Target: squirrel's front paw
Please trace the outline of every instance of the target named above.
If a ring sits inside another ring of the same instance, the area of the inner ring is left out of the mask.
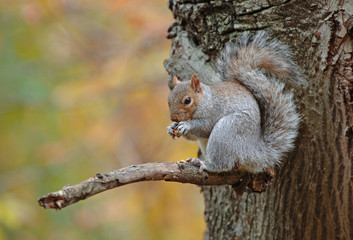
[[[182,121],[181,123],[180,121],[177,127],[177,132],[179,135],[183,135],[187,134],[190,129],[190,125],[189,122],[185,121]]]
[[[180,135],[178,135],[177,129],[178,123],[176,122],[174,122],[167,127],[167,132],[173,139],[177,136],[178,137],[180,137]]]

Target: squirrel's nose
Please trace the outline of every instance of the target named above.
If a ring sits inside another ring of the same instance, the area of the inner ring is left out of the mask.
[[[179,121],[177,116],[173,115],[175,116],[170,116],[171,121],[176,122],[178,122]]]

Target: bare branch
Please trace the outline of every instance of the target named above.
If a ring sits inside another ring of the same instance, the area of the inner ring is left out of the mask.
[[[235,190],[238,194],[242,194],[247,189],[252,192],[261,192],[266,190],[270,185],[274,176],[274,172],[266,172],[254,175],[249,173],[235,170],[230,172],[215,173],[199,172],[198,168],[187,162],[182,161],[178,162],[172,162],[150,163],[135,165],[102,174],[96,174],[96,176],[90,178],[85,181],[75,185],[70,185],[64,186],[62,190],[50,193],[38,199],[39,206],[46,208],[60,209],[104,191],[121,186],[132,183],[144,181],[170,181],[184,183],[189,183],[199,185],[232,185]]]

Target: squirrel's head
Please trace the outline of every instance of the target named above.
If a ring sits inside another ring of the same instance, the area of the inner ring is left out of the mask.
[[[183,82],[179,81],[177,77],[173,77],[173,88],[168,97],[168,103],[170,111],[170,119],[175,122],[186,121],[192,119],[198,105],[203,98],[204,92],[200,82],[199,78],[194,74],[189,82]]]

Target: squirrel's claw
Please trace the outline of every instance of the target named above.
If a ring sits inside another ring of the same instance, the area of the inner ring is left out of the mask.
[[[190,127],[188,123],[189,122],[182,121],[184,122],[174,122],[167,127],[167,133],[174,139],[175,137],[179,137],[185,134],[189,131]]]
[[[190,130],[190,126],[188,122],[184,121],[183,121],[179,123],[177,127],[177,131],[180,135],[184,135]]]
[[[174,140],[177,135],[175,134],[175,130],[178,125],[178,123],[176,122],[174,122],[167,127],[167,132]]]

